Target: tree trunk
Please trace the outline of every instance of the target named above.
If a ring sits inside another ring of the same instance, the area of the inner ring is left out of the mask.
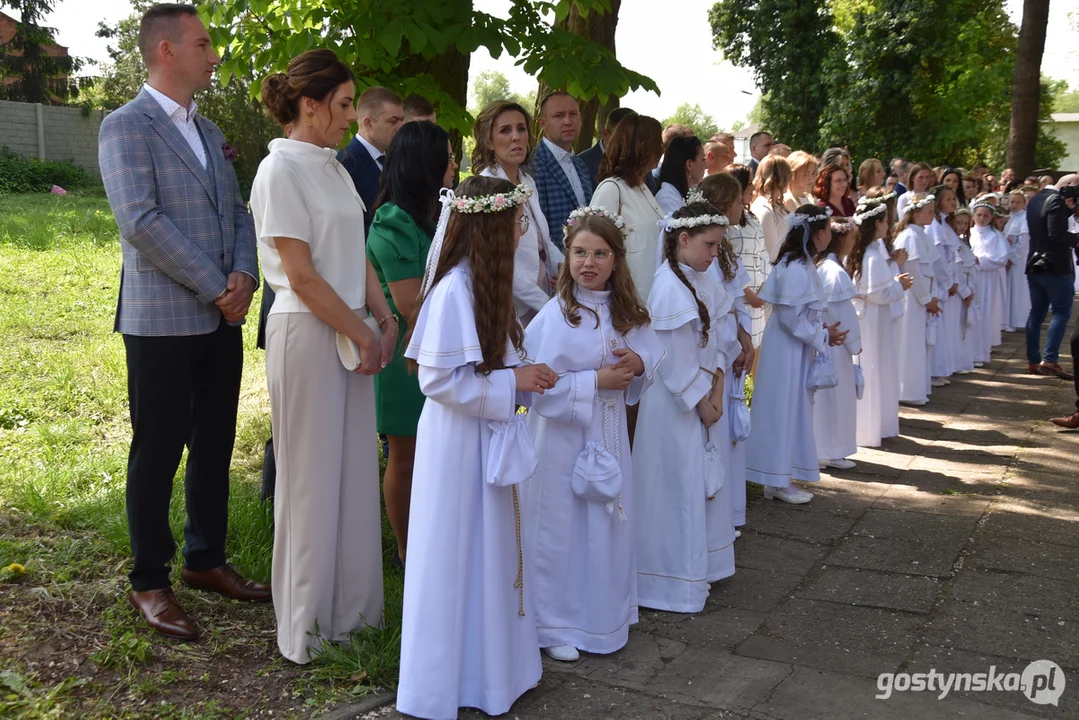
[[[1049,0],[1024,0],[1022,22],[1016,56],[1013,80],[1011,116],[1007,163],[1019,178],[1025,177],[1033,170],[1037,138],[1040,97],[1040,70],[1045,44],[1049,11]]]
[[[565,20],[556,23],[556,27],[567,30],[581,37],[588,38],[615,53],[615,33],[621,0],[611,0],[611,12],[607,14],[592,12],[586,17],[582,16],[575,4],[571,6],[570,11]],[[599,123],[605,123],[610,110],[618,106],[618,98],[612,98],[604,105],[595,97],[581,105],[582,127],[576,144],[576,151],[579,152],[593,145]],[[539,103],[553,89],[541,80],[537,91],[535,115],[539,114]]]
[[[403,76],[416,75],[427,72],[434,77],[441,89],[452,97],[462,108],[467,107],[468,79],[470,64],[470,55],[462,53],[455,47],[451,46],[443,53],[430,60],[414,55],[408,57],[395,69]],[[462,134],[454,129],[450,134],[451,144],[457,157],[462,158]]]

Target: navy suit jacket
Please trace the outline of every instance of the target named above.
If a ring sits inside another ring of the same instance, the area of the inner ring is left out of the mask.
[[[579,206],[569,179],[561,166],[545,143],[541,140],[534,155],[534,177],[537,187],[540,206],[550,229],[551,239],[559,249],[564,249],[562,230],[570,214]],[[593,187],[588,175],[587,166],[577,157],[573,157],[572,162],[582,187],[586,205],[591,201]]]
[[[598,140],[593,146],[581,152],[577,156],[585,165],[589,173],[589,176],[593,186],[595,186],[600,165],[604,155],[604,151],[600,142]]]
[[[356,189],[365,205],[364,223],[365,237],[373,220],[373,208],[378,195],[381,176],[381,170],[364,145],[354,136],[352,140],[343,150],[339,151],[337,158],[353,180]]]

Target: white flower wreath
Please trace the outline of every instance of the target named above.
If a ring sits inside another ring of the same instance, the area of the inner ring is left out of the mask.
[[[694,188],[689,190],[685,197],[685,205],[707,202],[703,194],[700,190]]]
[[[533,191],[527,185],[519,184],[512,192],[470,197],[454,197],[452,208],[455,212],[464,214],[481,213],[495,213],[521,205],[531,196]]]
[[[879,204],[866,205],[862,211],[855,214],[854,219],[860,224],[867,219],[872,218],[887,211],[887,206],[883,203],[877,203]]]
[[[912,199],[907,206],[904,213],[912,213],[934,202],[935,200],[935,195],[929,194],[919,200],[917,199]]]
[[[666,223],[665,230],[669,232],[680,229],[686,229],[704,226],[715,225],[726,227],[729,225],[729,219],[724,215],[701,215],[681,218],[672,218]]]
[[[628,229],[624,220],[620,215],[613,213],[603,208],[595,206],[584,206],[571,211],[566,224],[563,228],[563,234],[566,238],[577,220],[589,216],[604,217],[611,221],[620,231],[624,240],[628,235]]]

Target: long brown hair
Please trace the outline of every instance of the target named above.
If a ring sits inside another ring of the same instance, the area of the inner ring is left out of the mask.
[[[597,177],[597,182],[610,177],[620,178],[630,187],[637,187],[644,183],[645,175],[651,171],[663,152],[662,133],[662,126],[657,119],[647,116],[632,113],[619,122],[607,146]]]
[[[814,236],[829,226],[829,218],[824,208],[814,205],[802,205],[796,209],[795,214],[808,216],[807,223],[809,238],[805,238],[805,229],[799,224],[792,225],[788,231],[780,247],[774,266],[778,266],[782,260],[786,266],[793,261],[805,260],[812,267],[815,253]],[[810,254],[806,255],[807,249]]]
[[[832,176],[838,172],[842,172],[846,175],[849,183],[850,177],[846,170],[842,166],[831,164],[823,167],[819,172],[812,191],[815,198],[824,202],[829,202],[831,188]]]
[[[792,174],[790,165],[787,159],[779,156],[770,155],[761,160],[754,175],[753,180],[755,195],[765,197],[771,206],[782,206],[784,194],[788,189]]]
[[[473,134],[475,145],[471,155],[472,172],[477,175],[484,169],[498,165],[492,143],[496,120],[503,112],[514,111],[521,113],[528,129],[528,136],[525,159],[521,162],[522,167],[528,164],[534,149],[534,140],[532,135],[530,115],[523,106],[515,102],[506,100],[497,100],[489,103],[480,111],[476,118],[473,129]]]
[[[512,285],[514,257],[515,210],[511,208],[500,212],[452,213],[447,226],[441,251],[431,285],[432,290],[447,273],[466,258],[471,269],[474,315],[483,361],[476,367],[480,373],[485,374],[504,368],[507,340],[523,356],[523,331],[514,309]],[[512,192],[515,186],[505,179],[473,176],[461,182],[457,197],[473,197]],[[422,299],[409,323],[410,328],[414,328],[421,309],[430,295],[431,290]],[[410,368],[415,369],[416,363],[410,359]]]
[[[736,201],[740,202],[743,191],[741,183],[733,176],[725,172],[707,176],[698,184],[697,188],[704,196],[705,200],[720,210],[721,215],[725,213],[727,208]],[[725,281],[730,282],[734,280],[737,268],[738,256],[725,232],[724,238],[717,254],[717,259]]]
[[[663,242],[663,256],[676,276],[690,291],[697,305],[698,313],[702,325],[700,347],[706,347],[711,325],[711,318],[707,307],[698,296],[694,287],[689,281],[680,267],[677,253],[679,245],[679,236],[684,232],[693,237],[717,226],[707,225],[693,227],[673,229],[664,233]],[[708,202],[698,202],[683,206],[673,213],[672,219],[677,219],[722,214],[715,206]]]
[[[885,227],[884,234],[887,235],[887,212],[863,219],[859,229],[857,239],[846,260],[845,267],[848,273],[855,283],[859,282],[863,271],[864,263],[864,256],[869,246],[877,240],[876,233],[876,226],[881,219],[885,218]]]
[[[611,320],[615,330],[622,334],[651,322],[647,307],[641,302],[627,265],[625,242],[621,232],[610,219],[602,216],[589,215],[574,221],[565,240],[566,260],[562,265],[557,284],[557,291],[566,321],[573,327],[579,327],[581,320],[579,311],[582,307],[576,299],[575,284],[570,271],[570,252],[575,238],[582,232],[590,232],[602,238],[612,251],[614,264],[609,281]],[[583,307],[595,317],[595,326],[599,328],[599,317],[591,308]]]

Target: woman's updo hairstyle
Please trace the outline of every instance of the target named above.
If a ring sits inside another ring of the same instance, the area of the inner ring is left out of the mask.
[[[338,58],[334,51],[327,49],[306,51],[291,60],[285,73],[274,73],[263,79],[261,86],[262,102],[273,117],[284,127],[300,118],[300,99],[306,97],[322,102],[338,87],[344,83],[355,80],[352,70]]]

